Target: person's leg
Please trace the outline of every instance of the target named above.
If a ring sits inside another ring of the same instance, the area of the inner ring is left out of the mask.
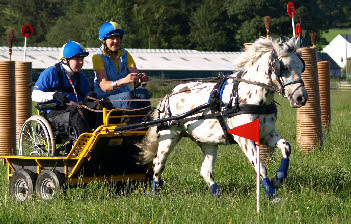
[[[135,93],[135,97],[132,98],[139,99],[151,99],[150,94],[146,88],[144,87],[140,87],[136,89],[132,91],[132,93],[133,97]],[[147,107],[151,105],[150,101],[133,101],[131,105],[131,108],[142,108]]]
[[[70,115],[70,125],[76,128],[78,135],[82,135],[80,134],[91,131],[91,129],[89,125],[89,119],[84,112],[84,109],[78,109],[76,106],[75,108],[71,108]]]
[[[108,98],[108,101],[109,99],[111,103],[113,108],[130,108],[130,101],[126,101],[132,99],[132,96],[130,92],[123,92],[118,94],[112,95],[111,94]]]
[[[56,131],[60,132],[64,132],[67,131],[69,125],[70,109],[69,111],[67,107],[63,107],[59,108],[51,109],[51,111],[47,114],[47,118],[49,121],[54,132]]]

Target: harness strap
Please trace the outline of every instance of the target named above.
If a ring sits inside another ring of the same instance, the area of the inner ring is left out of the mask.
[[[74,93],[74,90],[72,86],[68,87],[64,86],[64,74],[59,63],[56,63],[55,66],[57,70],[58,74],[59,82],[59,86],[57,87],[49,88],[49,91],[56,91],[68,93]],[[76,84],[77,90],[77,94],[81,95],[81,87],[80,89],[81,81],[79,73],[74,75],[77,85]]]
[[[221,111],[221,107],[223,106],[222,98],[222,94],[223,92],[228,79],[224,76],[222,76],[218,82],[216,84],[212,90],[210,94],[209,102],[209,106],[210,108],[212,113],[214,113],[217,111]],[[233,144],[235,143],[234,139],[232,135],[228,133],[228,128],[225,121],[223,116],[216,116],[222,128],[224,133],[225,142],[226,146],[229,142],[229,144]]]
[[[212,90],[210,94],[209,101],[208,101],[211,111],[216,111],[220,110],[222,103],[221,98],[222,92],[223,94],[224,87],[227,81],[227,78],[224,76],[218,78],[220,78],[220,79],[215,85]]]
[[[205,110],[209,108],[209,103],[205,104],[197,107],[190,111],[178,116],[174,116],[161,119],[148,121],[139,123],[120,126],[116,127],[115,131],[124,131],[135,130],[147,127],[156,126],[162,126],[177,125],[181,123],[190,121],[195,120],[205,119],[216,118],[220,116],[225,116],[229,114],[230,117],[239,115],[244,114],[268,114],[277,113],[277,108],[275,103],[268,105],[259,105],[243,104],[239,106],[239,111],[234,112],[234,108],[229,110],[226,110],[219,112],[208,114],[202,114],[198,116],[188,117],[195,114],[204,112]]]

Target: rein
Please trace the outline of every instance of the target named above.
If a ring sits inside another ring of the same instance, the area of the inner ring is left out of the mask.
[[[254,81],[250,81],[242,78],[234,77],[226,77],[226,78],[235,80],[241,82],[243,82],[254,85],[259,86],[266,89],[271,90],[269,91],[280,93],[280,89],[278,87],[271,85],[270,85],[263,83]]]

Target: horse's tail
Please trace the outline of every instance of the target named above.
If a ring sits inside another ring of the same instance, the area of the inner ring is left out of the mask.
[[[158,141],[157,136],[158,138],[157,130],[157,126],[153,126],[149,128],[147,133],[141,142],[138,146],[141,150],[140,157],[139,159],[142,164],[147,164],[151,162],[153,160],[157,153],[158,147]],[[157,118],[158,112],[157,108],[151,115],[153,119]]]

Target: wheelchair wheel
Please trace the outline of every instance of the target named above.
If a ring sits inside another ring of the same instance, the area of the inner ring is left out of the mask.
[[[25,121],[22,127],[19,138],[19,144],[18,155],[35,156],[54,156],[56,148],[54,135],[52,131],[51,127],[48,122],[44,117],[37,115],[33,115]]]

